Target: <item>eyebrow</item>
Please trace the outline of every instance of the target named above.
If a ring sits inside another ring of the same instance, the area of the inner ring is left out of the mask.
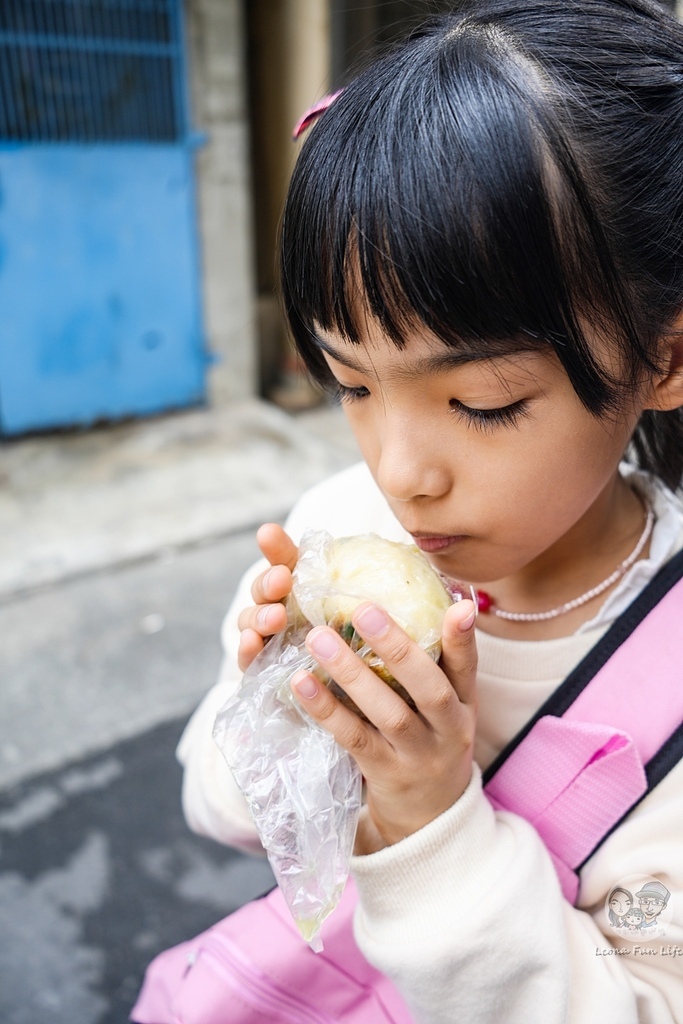
[[[465,348],[455,350],[448,350],[419,358],[407,371],[410,376],[414,373],[433,375],[474,362],[498,358],[504,358],[514,355],[536,351],[534,346],[525,347],[520,344],[519,348],[497,353]],[[369,372],[367,367],[363,365],[352,356],[337,350],[328,342],[316,334],[314,339],[318,347],[336,361],[353,371],[367,376]],[[404,376],[407,370],[401,370],[399,375]]]

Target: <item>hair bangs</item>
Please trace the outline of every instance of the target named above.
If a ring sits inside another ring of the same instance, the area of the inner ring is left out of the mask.
[[[359,343],[363,316],[372,316],[399,348],[422,325],[449,346],[463,345],[485,357],[515,350],[553,346],[571,378],[573,362],[584,367],[577,393],[588,407],[599,411],[611,403],[606,372],[598,367],[578,325],[582,316],[599,323],[605,292],[599,284],[612,270],[599,264],[591,235],[591,215],[585,189],[564,143],[560,119],[541,73],[496,30],[456,20],[435,45],[429,28],[358,77],[323,116],[305,142],[292,179],[282,225],[281,272],[283,300],[295,341],[311,373],[324,385],[330,373],[315,340],[316,327]]]

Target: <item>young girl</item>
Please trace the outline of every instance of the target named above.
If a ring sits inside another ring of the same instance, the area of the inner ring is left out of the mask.
[[[623,927],[624,927],[627,933],[635,933],[640,934],[645,918],[643,911],[634,907],[625,915]]]
[[[480,615],[469,600],[453,605],[445,618],[442,661],[435,665],[377,606],[362,606],[353,623],[412,696],[415,713],[359,660],[330,628],[309,633],[308,649],[370,719],[356,717],[306,672],[291,682],[299,702],[357,759],[368,788],[352,868],[359,895],[355,935],[366,957],[395,981],[420,1024],[683,1021],[683,968],[678,957],[617,955],[604,901],[616,885],[634,875],[664,878],[674,910],[667,941],[683,941],[683,764],[673,769],[583,866],[577,907],[564,900],[548,853],[535,829],[517,814],[495,810],[482,791],[481,774],[683,543],[683,519],[675,497],[683,465],[683,29],[649,0],[465,0],[448,16],[427,25],[352,81],[311,129],[294,172],[283,220],[281,260],[284,303],[296,343],[312,374],[339,395],[366,461],[304,495],[283,530],[270,523],[257,534],[265,559],[246,578],[225,624],[226,663],[221,680],[192,718],[180,745],[187,819],[196,830],[248,851],[259,848],[245,805],[211,737],[214,715],[269,636],[283,628],[299,537],[307,526],[339,535],[372,532],[417,544],[444,577],[471,582],[480,593]],[[651,701],[657,703],[657,650],[652,651]]]

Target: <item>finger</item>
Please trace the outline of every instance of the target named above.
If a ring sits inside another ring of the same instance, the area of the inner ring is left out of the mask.
[[[259,575],[252,585],[251,592],[255,604],[260,605],[272,603],[283,600],[290,592],[292,588],[293,578],[290,569],[284,565],[275,565]]]
[[[382,679],[329,627],[317,627],[309,632],[306,638],[306,646],[316,660],[350,698],[375,727],[394,745],[403,737],[424,728],[424,722],[410,707],[403,698]],[[438,670],[432,660],[431,668]],[[420,651],[429,663],[429,657]]]
[[[287,613],[283,604],[262,604],[260,605],[250,606],[240,612],[237,624],[240,631],[249,630],[254,631],[262,637],[270,636],[284,629],[287,623]]]
[[[258,633],[250,629],[246,629],[241,632],[237,659],[240,670],[244,672],[263,649],[264,645],[264,640]]]
[[[257,532],[256,539],[263,554],[272,565],[284,565],[292,572],[298,559],[298,548],[282,527],[274,523],[268,523],[261,526]]]
[[[433,725],[446,721],[450,724],[457,709],[458,699],[450,680],[431,656],[407,635],[384,610],[375,605],[367,604],[359,607],[352,617],[355,628],[381,659],[392,674],[409,693],[422,716]]]
[[[442,653],[439,665],[450,680],[461,702],[468,704],[476,704],[476,676],[478,659],[474,625],[476,618],[476,607],[471,600],[464,600],[455,604],[449,608],[444,619],[442,637]]]
[[[257,532],[257,541],[264,555],[271,564],[271,568],[260,574],[251,586],[252,597],[257,605],[282,601],[292,590],[292,573],[298,558],[298,549],[286,532],[277,524],[270,523],[262,525]]]
[[[342,704],[316,677],[303,669],[292,676],[291,686],[296,697],[311,717],[332,734],[336,741],[355,758],[362,772],[366,773],[371,761],[374,765],[382,754],[381,747],[383,742],[372,726]]]

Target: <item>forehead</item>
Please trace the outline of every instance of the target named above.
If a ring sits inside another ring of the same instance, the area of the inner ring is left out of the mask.
[[[500,382],[517,380],[523,382],[530,378],[537,380],[547,373],[549,364],[554,363],[559,370],[559,363],[550,347],[539,350],[538,346],[511,343],[491,345],[463,342],[456,346],[449,345],[421,326],[415,328],[400,347],[384,333],[377,321],[366,321],[357,341],[352,341],[332,332],[316,328],[315,341],[317,348],[332,362],[353,372],[379,381],[383,384],[398,384],[418,378],[434,377],[466,370],[467,379],[496,377]]]

